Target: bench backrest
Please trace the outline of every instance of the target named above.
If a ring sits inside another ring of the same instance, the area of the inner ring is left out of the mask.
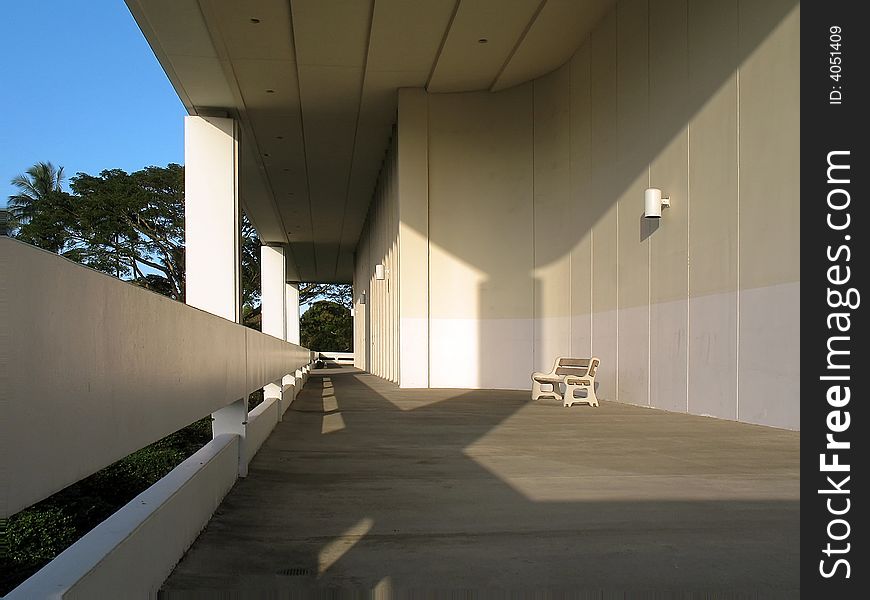
[[[585,359],[569,358],[558,358],[555,373],[557,375],[569,375],[594,378],[600,361],[598,358]]]

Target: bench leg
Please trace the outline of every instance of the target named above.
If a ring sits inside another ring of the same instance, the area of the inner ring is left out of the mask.
[[[587,398],[589,401],[590,406],[597,407],[599,406],[599,402],[593,388],[595,386],[590,386],[587,390],[587,394],[588,394]]]
[[[565,407],[569,407],[576,403],[588,403],[590,406],[595,407],[599,406],[598,400],[591,386],[580,386],[566,385],[566,390],[563,405]],[[587,394],[586,398],[576,398],[574,395],[575,390],[585,390]]]
[[[559,383],[551,384],[547,383],[546,385],[552,385],[554,391],[546,391],[542,390],[542,383],[533,379],[532,394],[532,400],[534,401],[546,396],[552,396],[559,400],[563,400],[558,387]]]

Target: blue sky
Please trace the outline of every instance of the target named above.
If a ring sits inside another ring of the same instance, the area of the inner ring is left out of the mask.
[[[0,29],[0,114],[4,115],[0,138],[0,207],[15,190],[8,181],[38,161],[50,161],[65,168],[67,178],[79,171],[97,175],[102,169],[119,168],[131,171],[147,166],[183,162],[183,107],[126,6],[124,0],[15,0],[4,3]]]

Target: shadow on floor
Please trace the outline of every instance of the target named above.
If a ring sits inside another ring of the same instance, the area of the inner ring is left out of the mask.
[[[799,433],[606,402],[598,409],[578,405],[568,410],[555,401],[530,402],[528,392],[473,390],[404,390],[368,374],[345,368],[313,371],[311,379],[251,464],[249,477],[239,481],[166,583],[161,595],[168,598],[196,595],[328,591],[385,592],[529,591],[663,591],[752,593],[767,597],[794,597],[799,591]]]

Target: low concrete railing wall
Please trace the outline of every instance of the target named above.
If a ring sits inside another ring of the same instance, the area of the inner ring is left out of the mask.
[[[127,455],[309,364],[312,356],[308,350],[115,279],[49,253],[5,237],[0,239],[0,275],[3,311],[0,350],[5,355],[3,385],[6,402],[0,426],[0,463],[2,470],[0,516],[7,517]]]
[[[202,529],[238,475],[264,441],[307,379],[313,352],[171,300],[3,236],[0,243],[0,385],[4,399],[0,429],[0,517],[7,517],[141,448],[209,414],[231,405],[243,407],[238,434],[220,435],[9,594],[8,598],[53,597],[153,597],[179,558]],[[244,401],[248,394],[271,383],[275,394],[244,418]]]
[[[155,597],[161,584],[168,577],[178,560],[196,538],[236,480],[238,466],[239,436],[226,434],[216,438],[67,549],[40,571],[10,593],[6,599],[47,599],[142,598]]]
[[[333,352],[317,351],[313,354],[319,359],[321,359],[327,362],[333,362],[337,364],[353,366],[354,362],[354,352]]]

